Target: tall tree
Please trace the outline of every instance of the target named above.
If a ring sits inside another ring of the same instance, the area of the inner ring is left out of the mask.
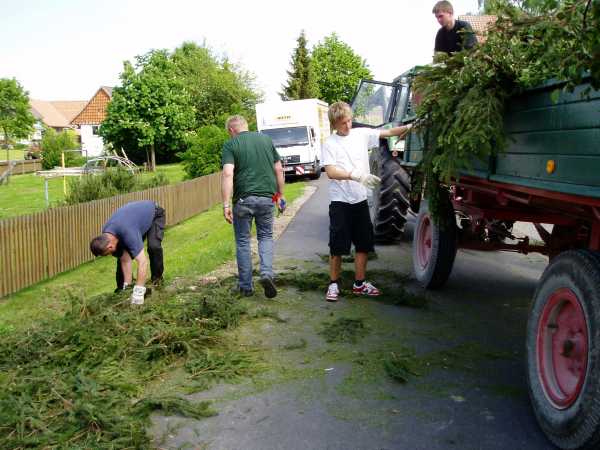
[[[29,137],[34,131],[33,126],[35,122],[35,118],[30,111],[30,107],[28,94],[21,86],[16,79],[1,78],[0,81],[0,130],[2,134],[3,143],[6,148],[8,153],[9,144],[14,140]]]
[[[128,61],[124,62],[124,69],[120,76],[122,85],[113,90],[113,97],[107,108],[107,116],[100,129],[100,133],[113,147],[125,149],[129,157],[136,162],[147,161],[153,170],[157,161],[168,162],[175,160],[177,153],[185,148],[186,135],[195,125],[194,117],[195,111],[189,94],[184,84],[177,75],[176,68],[166,50],[153,50],[142,56],[137,56],[135,65]]]
[[[254,116],[254,105],[262,99],[262,95],[254,86],[254,77],[240,67],[230,63],[227,59],[216,56],[212,50],[204,45],[200,46],[192,42],[186,42],[175,50],[172,56],[177,74],[189,93],[193,104],[195,108],[196,128],[213,124],[222,127],[227,117],[232,114],[242,114],[251,121]]]
[[[340,40],[336,33],[332,33],[314,47],[312,54],[312,61],[314,68],[321,99],[329,103],[340,101],[350,101],[359,81],[363,79],[371,79],[372,75],[365,61],[347,44]]]
[[[319,91],[313,65],[307,47],[307,42],[304,30],[302,30],[297,40],[297,46],[294,51],[291,62],[291,70],[287,71],[288,77],[287,85],[283,86],[283,91],[279,94],[282,100],[292,100],[312,98],[319,98]]]

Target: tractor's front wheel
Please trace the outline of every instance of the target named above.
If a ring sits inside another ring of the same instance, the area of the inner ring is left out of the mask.
[[[600,444],[600,253],[587,250],[570,250],[558,255],[545,270],[536,290],[528,322],[526,342],[527,356],[527,378],[530,398],[539,425],[551,441],[562,449],[597,449]]]

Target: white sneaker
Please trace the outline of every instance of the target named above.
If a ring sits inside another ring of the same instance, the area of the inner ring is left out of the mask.
[[[340,293],[339,288],[337,283],[330,283],[326,296],[326,300],[331,302],[335,302],[338,301],[339,295]]]
[[[353,284],[353,294],[358,295],[375,296],[379,296],[381,293],[377,288],[370,283],[366,281],[364,281],[361,286],[357,286],[356,284]]]
[[[134,305],[143,305],[144,303],[144,298],[142,297],[141,299],[132,297],[131,300],[131,304]]]

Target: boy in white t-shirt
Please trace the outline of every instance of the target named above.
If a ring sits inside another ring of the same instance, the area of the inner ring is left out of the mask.
[[[378,296],[381,292],[366,280],[366,272],[368,253],[374,250],[373,228],[370,218],[367,200],[367,189],[372,189],[380,183],[380,178],[370,174],[368,149],[379,146],[379,139],[394,136],[405,136],[411,125],[382,130],[366,128],[352,129],[352,112],[348,104],[341,102],[336,102],[329,107],[329,120],[336,133],[328,137],[322,150],[322,163],[330,180],[329,184],[330,248],[330,282],[326,296],[326,301],[337,301],[339,296],[339,279],[341,268],[342,256],[350,253],[351,244],[355,245],[355,280],[352,291],[357,295]]]

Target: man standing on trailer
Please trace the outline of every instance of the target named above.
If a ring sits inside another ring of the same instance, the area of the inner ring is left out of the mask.
[[[454,13],[452,4],[448,1],[438,1],[434,6],[432,11],[441,27],[436,34],[434,52],[435,54],[442,53],[451,54],[466,49],[472,48],[477,42],[473,29],[469,23],[454,18]]]

